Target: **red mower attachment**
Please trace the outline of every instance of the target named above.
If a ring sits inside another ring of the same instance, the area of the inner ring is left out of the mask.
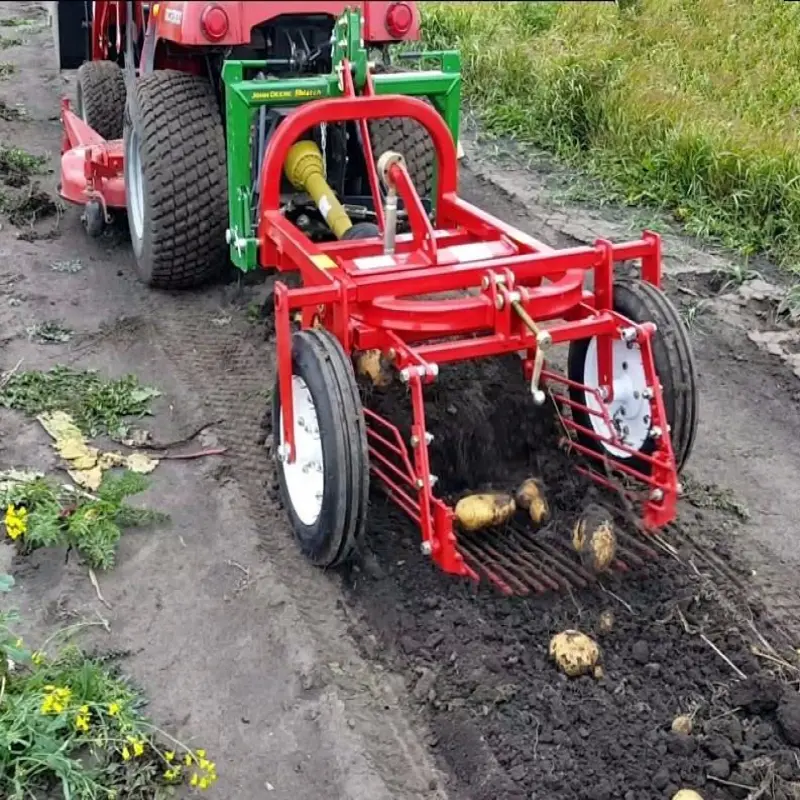
[[[61,153],[61,175],[59,193],[62,198],[72,203],[84,206],[82,221],[90,236],[98,236],[111,220],[109,209],[119,210],[126,208],[126,196],[123,171],[123,140],[107,141],[71,110],[69,99],[62,99],[61,118],[63,130]]]
[[[347,559],[365,529],[369,471],[397,504],[420,526],[422,551],[446,572],[475,579],[487,578],[505,593],[526,594],[581,581],[586,571],[537,544],[535,532],[510,524],[510,512],[488,517],[491,529],[476,533],[435,490],[436,478],[430,471],[429,447],[436,433],[427,429],[422,394],[448,363],[518,354],[534,407],[554,402],[563,425],[564,445],[576,453],[579,469],[599,483],[621,488],[640,511],[642,527],[652,531],[674,520],[679,489],[678,474],[692,447],[697,418],[692,357],[683,323],[660,289],[660,239],[654,232],[622,245],[599,240],[594,245],[555,250],[457,197],[457,148],[440,114],[421,100],[399,96],[364,96],[321,100],[292,111],[270,141],[261,175],[260,262],[302,275],[302,289],[277,283],[274,296],[278,365],[273,411],[281,491],[300,545],[313,562],[328,567]],[[315,245],[281,212],[277,179],[293,146],[305,131],[323,122],[375,119],[388,116],[411,118],[428,130],[439,165],[432,224],[399,153],[380,153],[375,172],[386,193],[379,235],[370,231]],[[406,386],[414,415],[408,442],[391,421],[362,406],[352,364],[371,354]],[[652,555],[652,550],[629,537],[607,561],[621,568]],[[544,358],[557,345],[569,345],[567,375],[559,374]],[[641,262],[641,279],[614,280],[615,262]],[[411,232],[395,235],[398,201],[406,211]],[[583,287],[588,273],[594,277],[592,292]],[[292,321],[299,314],[301,330],[292,333]]]

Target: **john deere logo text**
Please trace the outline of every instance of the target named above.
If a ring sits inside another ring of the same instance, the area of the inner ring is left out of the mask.
[[[315,89],[295,88],[295,89],[260,91],[253,92],[252,96],[252,100],[259,101],[303,99],[316,98],[323,95],[322,89]]]

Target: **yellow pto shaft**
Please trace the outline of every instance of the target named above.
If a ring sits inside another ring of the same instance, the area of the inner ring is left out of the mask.
[[[285,163],[285,174],[295,189],[305,192],[312,198],[326,222],[336,237],[340,240],[352,226],[352,222],[325,179],[323,171],[323,161],[321,152],[313,141],[301,141],[294,144],[290,150]]]

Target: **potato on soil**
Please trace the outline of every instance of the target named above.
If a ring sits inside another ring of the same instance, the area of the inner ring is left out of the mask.
[[[616,558],[617,541],[613,521],[610,514],[600,506],[590,505],[576,522],[573,528],[572,537],[572,544],[585,566],[596,572],[604,572],[609,568]]]
[[[379,388],[384,388],[390,385],[393,377],[390,362],[383,357],[379,348],[360,352],[356,359],[356,371],[359,376],[368,377],[374,385]]]
[[[524,481],[516,492],[516,501],[517,507],[527,510],[533,523],[538,526],[544,523],[549,516],[549,508],[542,483],[537,478],[529,478]]]
[[[459,500],[455,507],[455,516],[458,523],[464,530],[475,531],[490,527],[498,526],[506,522],[514,513],[516,509],[514,498],[507,494],[496,493],[470,495]]]
[[[672,800],[703,800],[702,796],[697,792],[693,790],[687,789],[680,789],[677,793],[673,795]]]
[[[596,642],[587,635],[575,630],[567,630],[555,635],[551,640],[549,647],[549,655],[563,672],[571,677],[575,677],[587,674],[594,674],[600,658],[600,649]]]
[[[693,730],[693,721],[690,715],[679,715],[672,721],[671,730],[676,733],[687,735],[691,735]]]
[[[614,613],[610,610],[604,610],[599,616],[597,624],[597,632],[604,635],[609,633],[614,629],[615,620]]]

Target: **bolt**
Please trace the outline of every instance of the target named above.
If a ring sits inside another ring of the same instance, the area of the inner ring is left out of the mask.
[[[439,373],[439,368],[438,364],[429,364],[429,372],[431,376],[435,378],[438,377]]]
[[[678,497],[682,497],[684,493],[684,487],[682,483],[678,483],[676,487],[676,490]]]
[[[279,445],[276,451],[276,455],[278,459],[281,463],[285,463],[289,456],[289,447],[286,443]]]
[[[632,327],[628,327],[621,330],[621,334],[622,338],[625,342],[630,343],[636,341],[638,334],[636,328]]]
[[[663,490],[656,488],[651,491],[650,496],[651,500],[657,502],[661,502],[664,497]]]
[[[403,368],[405,369],[400,370],[399,377],[400,375],[401,382],[406,383],[408,382],[410,377],[410,373],[408,368]]]
[[[423,541],[420,546],[421,553],[426,556],[430,556],[432,552],[432,546],[430,541]]]
[[[433,434],[427,431],[424,435],[425,441],[427,445],[429,445],[433,442],[434,438]]]
[[[225,239],[227,244],[230,245],[232,238],[232,233],[230,229],[227,229],[225,233]]]
[[[653,398],[653,391],[651,388],[647,387],[642,392],[642,396],[643,398],[648,400]]]
[[[651,429],[650,434],[651,438],[656,439],[661,437],[663,432],[659,426],[655,426]]]
[[[430,483],[431,487],[435,486],[439,480],[438,476],[431,474],[430,477]]]
[[[417,478],[415,482],[415,485],[417,489],[422,489],[424,486],[424,482],[422,478]]]
[[[537,406],[543,406],[546,400],[546,396],[545,392],[540,389],[535,389],[532,394],[533,403]]]
[[[414,448],[418,447],[420,441],[418,436],[414,435],[412,435],[410,439],[410,444],[412,448]]]

